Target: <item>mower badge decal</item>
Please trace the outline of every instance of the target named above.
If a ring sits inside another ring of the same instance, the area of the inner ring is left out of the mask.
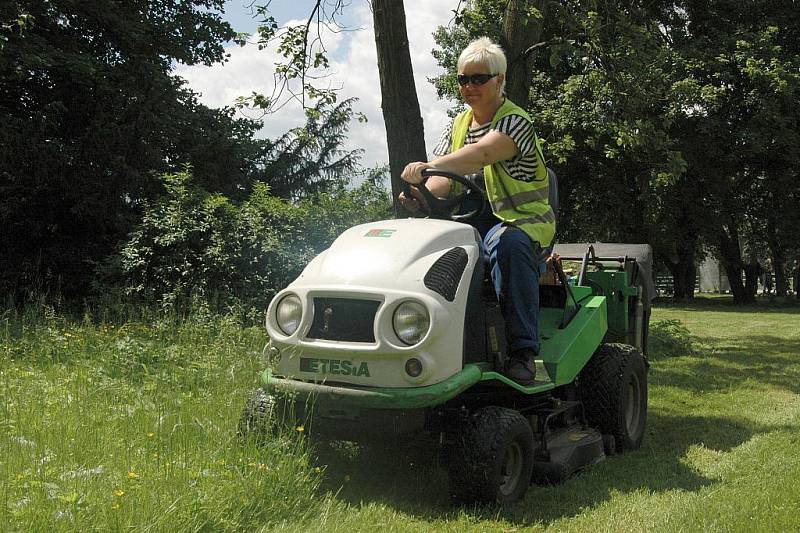
[[[357,365],[351,361],[345,360],[310,358],[301,358],[299,362],[299,370],[302,372],[310,372],[322,374],[327,374],[360,376],[371,377],[367,362],[363,362]]]
[[[391,237],[393,233],[397,231],[393,229],[370,229],[363,237],[378,237],[387,238]]]

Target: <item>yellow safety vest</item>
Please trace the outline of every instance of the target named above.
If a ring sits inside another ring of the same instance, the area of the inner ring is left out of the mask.
[[[540,141],[534,134],[536,157],[535,177],[532,181],[523,181],[515,179],[510,175],[502,161],[484,167],[484,173],[487,196],[494,215],[503,222],[521,229],[533,240],[539,243],[542,248],[550,245],[555,233],[555,216],[548,202],[548,176]],[[473,117],[471,108],[456,116],[453,125],[451,144],[451,153],[464,146]],[[530,122],[531,120],[527,112],[506,98],[494,116],[491,123],[492,128],[504,117],[513,114],[520,115]]]

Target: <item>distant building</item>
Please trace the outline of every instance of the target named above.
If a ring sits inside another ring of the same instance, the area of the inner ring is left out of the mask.
[[[699,292],[708,292],[725,293],[730,292],[730,285],[727,276],[724,271],[720,266],[719,261],[715,258],[709,255],[702,262],[697,269],[699,281]]]

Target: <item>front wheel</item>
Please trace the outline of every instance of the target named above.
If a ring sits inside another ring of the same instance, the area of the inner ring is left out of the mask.
[[[523,497],[531,481],[534,455],[534,443],[532,430],[527,420],[516,410],[494,406],[481,409],[473,414],[461,425],[459,433],[452,438],[453,445],[447,460],[452,497],[459,503],[498,503],[502,505],[512,504]]]
[[[267,394],[262,388],[255,390],[245,405],[238,426],[238,435],[243,436],[254,436],[260,439],[273,437],[285,429],[293,429],[303,424],[302,419],[297,417],[296,402],[292,399],[285,398]]]
[[[605,435],[613,435],[617,451],[625,451],[638,449],[643,439],[647,415],[647,371],[644,359],[640,352],[632,346],[621,344],[603,344],[598,348],[580,374],[579,383],[579,393],[584,406],[589,424],[598,429]]]

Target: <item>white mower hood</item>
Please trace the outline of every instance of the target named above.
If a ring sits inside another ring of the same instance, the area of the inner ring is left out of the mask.
[[[360,225],[347,230],[334,241],[330,247],[310,262],[299,277],[275,297],[268,311],[267,326],[272,346],[281,356],[277,371],[284,376],[303,380],[332,381],[381,387],[407,387],[434,384],[462,370],[464,317],[471,276],[480,254],[476,230],[468,224],[428,219],[399,219]],[[429,314],[430,327],[418,342],[409,345],[398,332],[395,313],[407,302],[420,306]],[[295,295],[302,305],[302,316],[294,331],[287,332],[278,325],[276,307],[289,295]],[[430,281],[440,269],[444,271],[438,282]]]
[[[293,285],[352,285],[382,289],[419,290],[419,286],[408,286],[417,282],[421,284],[428,267],[444,252],[457,246],[476,245],[476,233],[474,228],[466,224],[438,220],[406,219],[384,221],[357,226],[347,230],[334,241],[328,250],[324,251],[309,264]],[[418,269],[414,266],[421,260],[423,264]]]

